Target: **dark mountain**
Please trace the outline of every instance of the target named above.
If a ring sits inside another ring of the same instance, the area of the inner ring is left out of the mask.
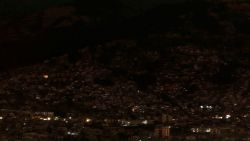
[[[91,46],[101,44],[110,40],[119,39],[135,39],[144,40],[148,35],[172,32],[176,32],[194,37],[200,35],[194,35],[197,31],[212,34],[224,33],[224,27],[222,27],[221,23],[229,22],[226,16],[229,14],[228,10],[224,5],[202,1],[189,1],[187,2],[163,4],[157,7],[152,8],[141,14],[127,18],[119,18],[120,12],[114,15],[107,13],[100,14],[106,10],[96,7],[97,13],[88,12],[92,9],[85,9],[80,6],[73,7],[73,10],[62,16],[57,16],[66,11],[63,9],[65,6],[48,10],[47,16],[45,11],[35,14],[28,19],[28,22],[33,22],[33,24],[29,24],[25,27],[24,25],[13,25],[14,27],[19,26],[20,31],[14,30],[12,34],[17,35],[17,39],[13,41],[13,37],[11,35],[8,40],[1,43],[1,63],[3,67],[14,66],[22,64],[28,64],[36,60],[40,60],[67,52],[74,58],[77,54],[77,50],[86,46]],[[51,11],[55,13],[55,16],[50,17]],[[113,3],[114,5],[119,6],[119,3]],[[11,25],[9,29],[14,29]],[[26,34],[21,34],[24,30]],[[113,9],[113,12],[119,10]],[[111,5],[110,9],[115,6]],[[95,2],[91,4],[94,6]],[[12,50],[18,50],[18,52],[14,51]],[[84,16],[85,13],[88,16]],[[9,31],[5,33],[9,34]]]
[[[50,28],[43,36],[46,43],[54,45],[52,46],[57,46],[63,50],[66,48],[72,49],[76,48],[104,42],[110,40],[131,38],[129,39],[137,38],[143,38],[151,34],[157,34],[167,32],[189,32],[193,29],[197,30],[201,29],[205,30],[209,32],[216,32],[218,33],[221,28],[219,24],[219,20],[214,17],[210,15],[209,10],[216,8],[222,10],[220,11],[212,11],[216,14],[220,14],[216,12],[220,12],[226,8],[222,6],[214,7],[216,6],[205,2],[188,2],[184,3],[165,4],[149,10],[142,14],[127,19],[121,20],[114,19],[110,20],[105,19],[94,25],[89,26],[89,27],[80,22],[77,22],[72,25],[68,27]]]

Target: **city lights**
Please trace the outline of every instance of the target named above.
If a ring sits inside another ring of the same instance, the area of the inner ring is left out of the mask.
[[[231,118],[231,116],[232,115],[228,114],[224,117],[227,119]]]
[[[212,118],[216,119],[224,119],[222,118],[224,117],[217,115]]]
[[[142,121],[143,124],[147,125],[148,124],[148,120],[146,120]]]
[[[202,104],[200,107],[202,109],[206,109],[210,110],[213,109],[213,106],[207,105],[203,106]]]
[[[48,79],[49,77],[49,75],[48,74],[44,74],[43,77],[44,79]]]
[[[59,120],[59,117],[54,117],[54,120]]]
[[[209,128],[205,130],[207,131],[205,132],[210,133],[211,132],[211,128]]]
[[[86,118],[85,122],[88,123],[90,123],[92,120],[93,119],[87,118]]]
[[[67,134],[73,136],[78,136],[79,134],[80,133],[74,132],[72,132],[68,131]]]
[[[2,0],[0,8],[0,127],[0,141],[162,141],[250,141],[250,0],[106,0]]]

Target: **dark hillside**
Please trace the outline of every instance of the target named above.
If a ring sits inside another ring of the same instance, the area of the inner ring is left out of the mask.
[[[29,24],[25,26],[21,24],[8,27],[13,29],[13,26],[18,26],[14,28],[21,28],[19,33],[12,33],[17,39],[13,40],[11,36],[1,42],[1,52],[2,68],[10,66],[15,66],[25,63],[29,64],[36,61],[64,53],[68,52],[73,55],[77,52],[77,49],[102,43],[110,40],[119,39],[135,39],[144,40],[144,38],[151,34],[157,34],[169,32],[177,32],[188,36],[197,37],[201,36],[195,32],[206,32],[208,37],[213,35],[211,34],[228,34],[223,31],[225,27],[222,23],[234,24],[228,18],[229,10],[224,5],[195,1],[193,2],[188,2],[164,4],[149,10],[140,15],[123,20],[117,19],[115,15],[100,15],[97,13],[90,16],[88,12],[73,8],[63,9],[63,7],[55,8],[53,10],[60,10],[66,14],[56,19],[52,19],[49,21],[45,18],[46,11],[31,16],[22,24]],[[14,60],[6,66],[4,62],[5,59]],[[17,49],[18,47],[19,51],[12,54],[11,56],[11,51]],[[46,22],[50,22],[48,26],[44,27],[40,24],[46,24]],[[99,21],[97,20],[99,15],[104,18]],[[241,23],[236,23],[238,27],[242,27],[238,24],[244,23],[242,20]],[[28,61],[31,57],[33,61]],[[87,17],[83,15],[81,15],[86,13]],[[42,23],[38,23],[40,19]],[[8,53],[8,56],[3,55]],[[32,21],[34,23],[28,23]]]

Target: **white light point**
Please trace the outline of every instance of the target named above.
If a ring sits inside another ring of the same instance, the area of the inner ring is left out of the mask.
[[[88,123],[92,121],[90,118],[86,118],[85,122],[86,121]]]
[[[49,77],[49,75],[45,74],[43,76],[44,79],[48,79]]]
[[[141,122],[145,125],[149,124],[148,123],[148,122],[149,121],[145,120]]]
[[[209,128],[205,130],[207,131],[205,132],[210,133],[211,132],[211,128]]]
[[[231,115],[228,114],[224,117],[227,119],[231,118]]]

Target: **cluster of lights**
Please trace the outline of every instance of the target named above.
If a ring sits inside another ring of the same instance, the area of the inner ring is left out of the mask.
[[[56,117],[53,118],[49,117],[45,117],[45,118],[43,117],[37,118],[44,121],[49,121],[53,120],[57,121],[61,119],[60,118],[56,116]],[[64,119],[64,121],[65,121],[65,120]]]
[[[57,116],[53,117],[55,118],[48,117],[44,118],[39,118],[40,120],[47,121],[53,120],[57,121],[61,119]],[[61,120],[65,122],[68,123],[68,120],[65,118],[64,118]],[[67,118],[70,120],[73,118],[71,117]]]
[[[200,108],[203,109],[212,109],[214,107],[207,105],[205,106],[201,105]]]
[[[216,115],[217,116],[212,117],[215,119],[221,119],[225,118],[226,119],[230,119],[231,117],[231,115],[230,114],[226,114],[225,117]]]
[[[80,133],[74,132],[72,132],[68,131],[67,134],[73,136],[78,136],[79,134]]]
[[[191,128],[191,131],[194,133],[211,133],[212,131],[212,129],[210,128]]]
[[[40,118],[40,120],[46,121],[50,121],[52,119],[49,117],[45,118]]]
[[[227,119],[231,118],[231,116],[232,115],[228,114],[224,117]]]
[[[130,126],[146,125],[150,124],[151,122],[148,120],[140,120],[142,121],[138,120],[133,121],[123,120],[119,120],[117,121],[121,124],[120,125],[125,127]]]
[[[68,123],[68,120],[65,118],[63,118],[63,121],[66,123]]]
[[[216,119],[223,119],[223,117],[221,116],[216,115],[216,116],[212,118]]]
[[[129,126],[131,125],[131,122],[129,121],[122,121],[121,125],[122,123],[122,126],[126,126],[124,127]]]

